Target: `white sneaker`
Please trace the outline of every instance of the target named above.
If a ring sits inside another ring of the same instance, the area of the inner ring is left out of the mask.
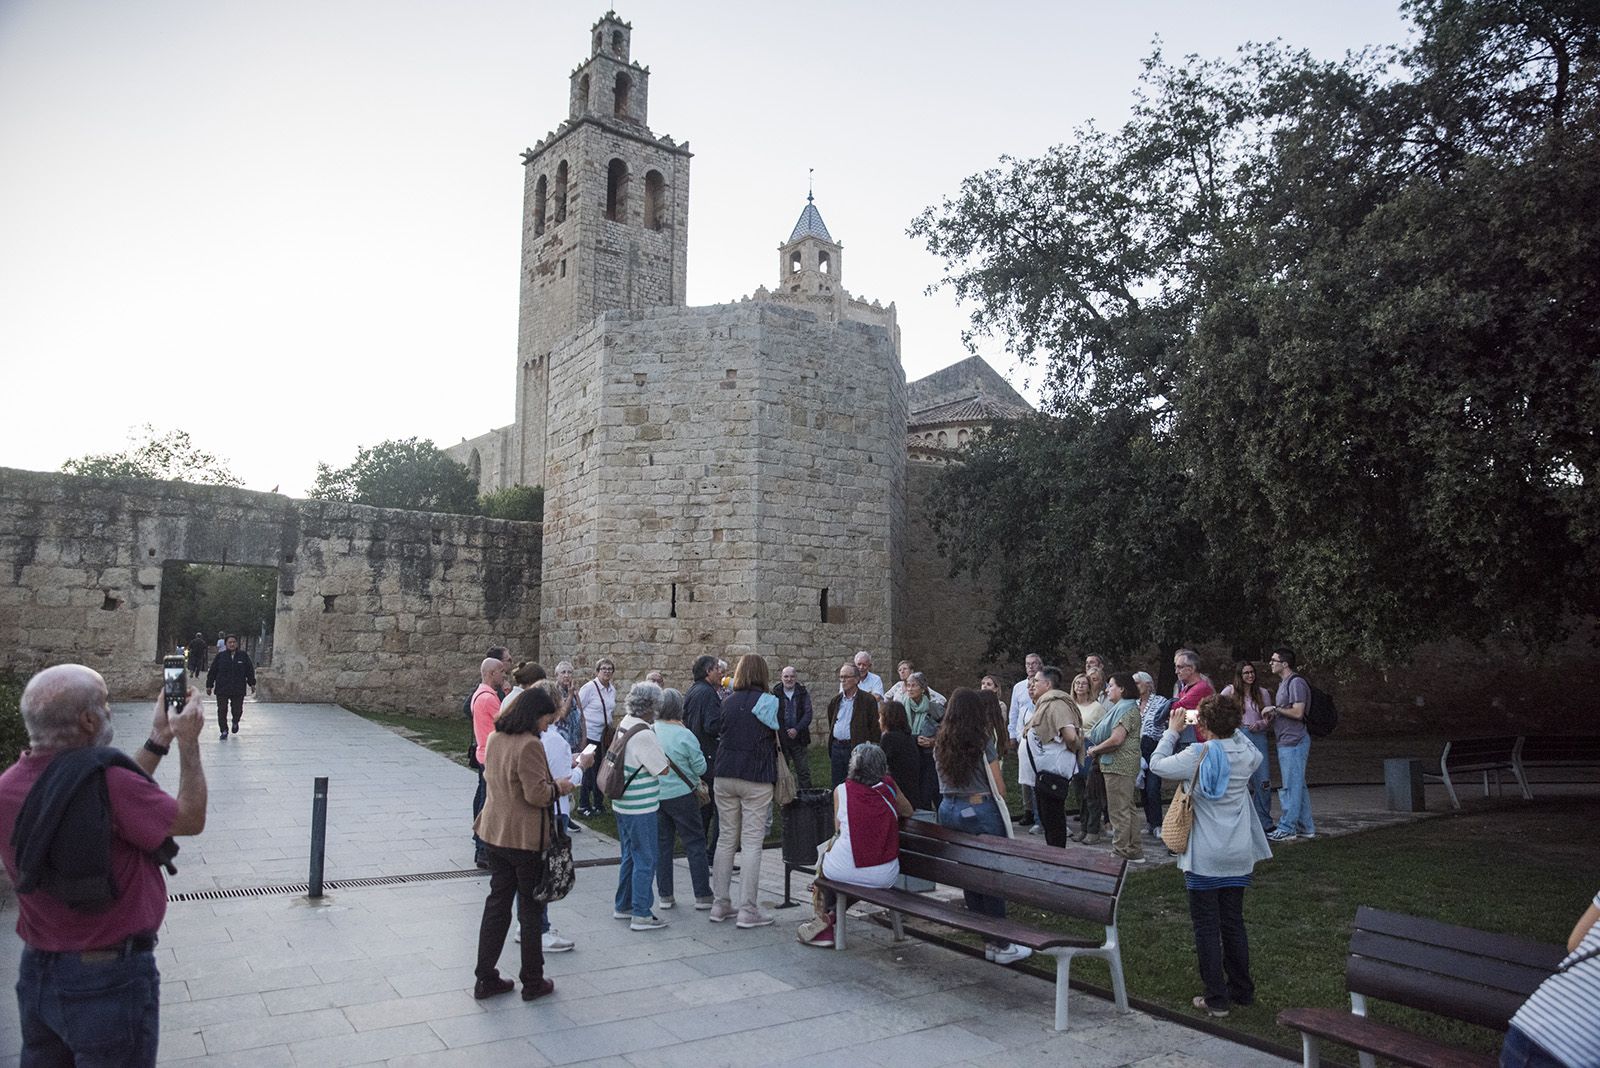
[[[543,953],[557,953],[570,951],[576,946],[574,942],[561,936],[555,931],[544,932],[541,939]]]
[[[1294,832],[1281,828],[1267,836],[1270,842],[1282,842],[1293,841],[1297,836]]]
[[[613,910],[613,918],[617,920],[629,920],[633,919],[633,914],[629,911]]]
[[[1043,834],[1043,829],[1041,824],[1036,823],[1027,830],[1030,835],[1039,835]]]
[[[999,965],[1007,965],[1025,960],[1031,956],[1033,951],[1029,948],[1013,944],[1009,944],[1003,947],[996,947],[993,956],[993,962]]]
[[[669,896],[667,897],[660,897],[657,902],[657,907],[663,910],[675,908],[675,901],[674,897]]]
[[[770,925],[775,922],[775,916],[758,908],[753,909],[741,908],[738,913],[735,926],[741,929],[750,929]]]
[[[993,962],[995,955],[995,946],[991,943],[984,943],[984,954],[986,961]]]
[[[668,922],[652,914],[646,917],[631,917],[630,931],[645,931],[663,928],[668,925]]]

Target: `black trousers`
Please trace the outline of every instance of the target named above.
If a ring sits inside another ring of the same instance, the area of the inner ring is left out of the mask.
[[[716,804],[713,800],[712,804],[701,806],[700,811],[704,833],[708,858],[714,858],[720,831],[720,822]],[[711,774],[703,774],[702,779],[715,796],[714,789],[715,777]]]
[[[1034,788],[1033,792],[1034,808],[1038,821],[1042,826],[1046,844],[1060,848],[1066,844],[1068,835],[1065,798],[1053,798],[1044,791]]]
[[[487,844],[486,853],[490,874],[490,889],[486,899],[480,929],[475,977],[482,981],[498,978],[497,964],[509,930],[513,898],[524,934],[521,944],[521,964],[519,979],[524,986],[538,986],[543,980],[543,960],[539,905],[532,900],[531,893],[544,872],[544,854],[540,852],[504,848]]]
[[[1159,830],[1162,824],[1163,807],[1162,802],[1162,780],[1152,771],[1147,768],[1142,793],[1142,803],[1147,824],[1152,829]],[[1141,737],[1141,754],[1147,762],[1159,744],[1159,740],[1147,737]]]
[[[242,716],[242,709],[243,695],[229,696],[216,694],[218,726],[220,730],[226,732],[229,728],[229,710],[231,706],[231,716],[233,725],[237,726]]]
[[[1227,1009],[1231,1004],[1250,1005],[1254,1000],[1254,985],[1249,973],[1249,950],[1243,915],[1243,888],[1234,887],[1205,891],[1192,889],[1187,891],[1194,933],[1199,969],[1208,1006],[1214,1009]]]
[[[1081,773],[1082,783],[1082,802],[1080,808],[1081,828],[1084,834],[1100,834],[1107,810],[1105,781],[1097,759],[1093,760],[1087,770]]]

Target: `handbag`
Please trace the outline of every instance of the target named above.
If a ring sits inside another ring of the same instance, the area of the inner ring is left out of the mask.
[[[543,869],[530,894],[532,901],[544,905],[565,898],[571,890],[575,882],[575,867],[572,855],[570,837],[565,831],[556,813],[556,805],[554,801],[545,814],[551,823],[551,832],[545,852]]]
[[[1026,749],[1030,766],[1033,770],[1035,777],[1034,789],[1036,793],[1041,793],[1046,797],[1064,802],[1068,799],[1072,778],[1048,771],[1040,771],[1037,767],[1032,751],[1032,745],[1028,740],[1025,731],[1021,744]]]
[[[774,731],[775,745],[776,776],[775,785],[775,802],[780,808],[796,800],[798,792],[797,784],[793,772],[783,754],[778,733]]]
[[[690,787],[699,805],[704,806],[711,802],[711,790],[705,783],[703,779],[692,780],[681,771],[668,756],[667,760],[670,768],[683,781]]]
[[[1201,764],[1197,762],[1195,770],[1187,786],[1180,784],[1163,817],[1160,836],[1168,848],[1175,853],[1182,853],[1187,850],[1193,822],[1193,792],[1196,787]],[[1204,747],[1200,747],[1202,764]]]

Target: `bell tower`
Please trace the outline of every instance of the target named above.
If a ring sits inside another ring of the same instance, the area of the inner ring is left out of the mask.
[[[832,239],[814,202],[814,195],[808,192],[807,202],[788,240],[779,246],[779,276],[776,292],[788,294],[833,296],[844,292],[842,285],[842,245]]]
[[[631,26],[610,10],[590,28],[588,58],[570,73],[568,118],[521,156],[525,170],[518,343],[517,444],[508,483],[544,484],[546,426],[551,403],[549,356],[559,343],[606,311],[686,304],[687,220],[690,158],[688,144],[651,133],[648,124],[649,69],[631,60]]]

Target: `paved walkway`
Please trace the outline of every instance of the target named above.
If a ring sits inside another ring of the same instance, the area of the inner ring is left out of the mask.
[[[530,1006],[511,995],[480,1003],[471,999],[472,964],[485,884],[478,876],[334,891],[317,905],[294,893],[173,902],[156,952],[163,977],[162,1061],[176,1065],[394,1065],[574,1064],[623,1066],[812,1065],[1012,1065],[1038,1062],[1152,1068],[1283,1064],[1250,1049],[1137,1013],[1121,1016],[1100,1000],[1073,993],[1071,1031],[1051,1030],[1051,988],[1038,980],[915,940],[895,945],[885,930],[857,923],[849,952],[817,952],[793,941],[803,908],[782,912],[775,926],[745,932],[679,907],[664,930],[636,933],[611,918],[612,869],[580,870],[577,888],[551,915],[578,950],[546,960],[556,995]],[[306,880],[312,779],[325,773],[331,780],[326,871],[329,880],[470,869],[468,815],[475,778],[468,770],[334,706],[249,703],[238,738],[201,737],[212,802],[206,833],[184,841],[171,894],[254,887]],[[14,999],[0,997],[0,1064],[14,1064],[19,1046]],[[145,736],[147,708],[117,706],[118,742],[130,747]],[[0,944],[0,974],[14,975],[20,947],[10,914]],[[775,850],[763,862],[763,901],[776,901],[783,873]],[[615,844],[592,833],[576,838],[578,857],[615,855]],[[500,969],[514,975],[517,948],[509,942]],[[158,777],[175,789],[176,760],[167,760]]]

